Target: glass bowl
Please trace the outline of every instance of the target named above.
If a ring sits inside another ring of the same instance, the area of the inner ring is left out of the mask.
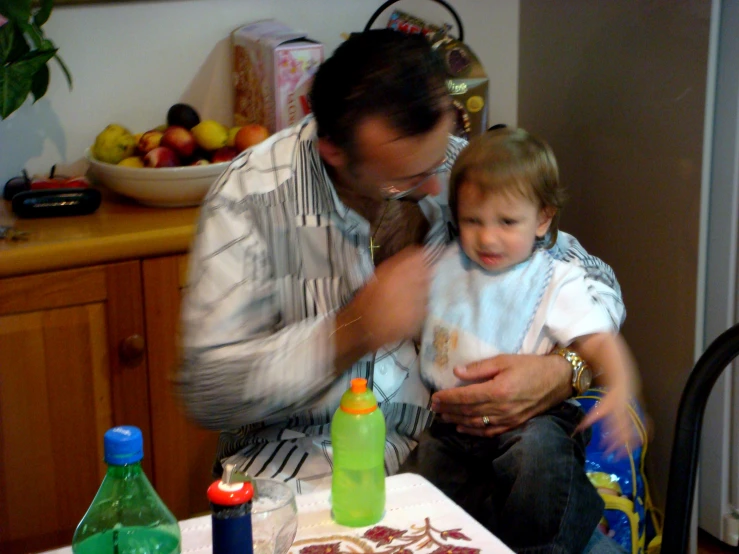
[[[282,482],[270,479],[257,479],[253,480],[255,492],[252,504],[252,522],[253,548],[254,554],[286,554],[289,550],[297,533],[297,507],[293,491]]]

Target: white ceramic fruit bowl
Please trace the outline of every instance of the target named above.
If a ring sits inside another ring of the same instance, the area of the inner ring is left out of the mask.
[[[205,165],[164,168],[141,168],[113,165],[94,159],[88,149],[85,154],[89,164],[89,174],[95,182],[101,184],[117,193],[133,199],[144,205],[160,207],[182,207],[199,205],[212,184],[228,166],[230,162],[224,162]]]

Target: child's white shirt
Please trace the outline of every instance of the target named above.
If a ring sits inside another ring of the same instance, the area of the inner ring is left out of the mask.
[[[546,250],[538,249],[526,261],[500,272],[488,272],[469,259],[456,241],[449,245],[436,264],[430,291],[429,312],[422,334],[421,349],[421,376],[429,387],[438,390],[464,385],[453,373],[453,368],[501,354],[547,354],[555,345],[566,346],[579,337],[600,332],[618,332],[607,309],[601,304],[597,294],[589,290],[584,269],[556,259]]]

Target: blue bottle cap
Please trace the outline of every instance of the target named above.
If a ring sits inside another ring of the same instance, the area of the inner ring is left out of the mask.
[[[139,462],[143,457],[143,438],[140,429],[134,426],[119,426],[109,429],[104,436],[104,457],[106,463],[114,465],[124,465]]]

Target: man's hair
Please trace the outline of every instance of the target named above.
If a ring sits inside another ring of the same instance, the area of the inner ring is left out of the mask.
[[[445,65],[440,57],[422,35],[409,35],[390,29],[380,29],[351,34],[318,69],[310,93],[311,108],[317,122],[318,134],[344,149],[352,156],[355,152],[355,130],[364,117],[384,116],[392,128],[406,136],[414,136],[426,133],[434,128],[448,108]]]
[[[460,186],[477,186],[481,191],[514,193],[535,202],[541,208],[553,208],[554,212],[548,235],[547,249],[556,243],[560,213],[565,201],[565,192],[559,181],[559,174],[556,159],[551,148],[547,143],[522,129],[503,128],[486,132],[482,135],[474,137],[457,158],[451,172],[449,187],[449,204],[453,216],[456,221]]]

